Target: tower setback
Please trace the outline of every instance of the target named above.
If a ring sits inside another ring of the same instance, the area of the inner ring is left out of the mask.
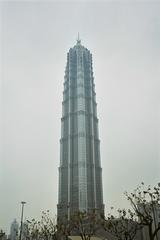
[[[67,55],[67,61],[64,79],[64,86],[62,108],[61,129],[60,152],[59,183],[58,212],[58,218],[63,219],[66,215],[69,219],[72,214],[78,211],[84,211],[89,212],[95,209],[100,214],[104,213],[102,182],[102,170],[100,160],[100,144],[98,130],[98,126],[97,109],[95,87],[92,66],[92,56],[89,50],[82,46],[78,37],[77,43],[74,47],[70,49]]]

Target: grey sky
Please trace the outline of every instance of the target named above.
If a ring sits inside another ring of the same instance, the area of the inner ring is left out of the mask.
[[[127,190],[133,190],[142,180],[147,184],[154,184],[160,181],[160,45],[160,1],[76,1],[72,2],[18,1],[5,1],[1,3],[1,51],[2,80],[1,89],[1,121],[2,125],[0,167],[0,228],[8,230],[11,221],[15,218],[20,219],[20,201],[24,199],[27,203],[25,210],[25,218],[39,217],[42,210],[50,209],[52,213],[56,214],[58,182],[59,148],[61,108],[64,72],[67,51],[76,43],[77,32],[79,31],[82,42],[93,54],[93,63],[97,97],[99,125],[101,144],[101,157],[103,173],[104,202],[107,207],[111,206],[122,207],[127,206],[123,192]]]

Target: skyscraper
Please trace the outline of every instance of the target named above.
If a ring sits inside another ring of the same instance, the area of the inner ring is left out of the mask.
[[[17,240],[18,238],[19,225],[18,224],[16,220],[15,218],[11,225],[10,230],[10,234],[9,239],[13,240]]]
[[[59,184],[59,196],[57,208],[58,208],[58,218],[61,219],[66,215],[69,219],[71,215],[78,211],[86,211],[88,212],[96,209],[98,213],[103,214],[104,212],[102,182],[102,170],[100,160],[100,144],[98,132],[98,128],[97,109],[95,87],[92,66],[92,56],[89,50],[82,46],[79,36],[76,45],[70,49],[67,55],[67,61],[64,79],[64,86],[62,108],[61,130],[60,151]]]

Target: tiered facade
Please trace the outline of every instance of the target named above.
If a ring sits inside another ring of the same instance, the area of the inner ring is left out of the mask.
[[[64,87],[62,109],[60,151],[59,183],[58,215],[59,220],[67,216],[68,220],[71,215],[78,211],[86,211],[88,212],[96,209],[98,213],[103,214],[104,212],[102,182],[102,170],[100,160],[100,144],[98,132],[98,128],[97,109],[95,87],[92,66],[92,56],[89,50],[82,46],[79,38],[76,45],[70,49],[68,54],[64,80]]]

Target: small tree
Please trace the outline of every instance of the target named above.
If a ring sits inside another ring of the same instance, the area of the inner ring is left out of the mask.
[[[71,233],[72,227],[70,221],[69,221],[67,216],[65,216],[62,222],[59,220],[58,219],[57,229],[57,233],[59,238],[63,238],[68,239],[68,237]]]
[[[98,217],[94,210],[93,212],[88,213],[84,211],[85,212],[78,212],[74,214],[71,218],[70,222],[71,228],[72,233],[73,233],[80,236],[82,240],[90,240],[93,235],[95,235],[96,231],[98,227]]]
[[[125,194],[130,202],[135,214],[138,218],[139,224],[142,225],[146,226],[148,230],[149,240],[155,240],[153,239],[159,240],[158,237],[158,233],[160,229],[160,222],[156,219],[158,211],[160,211],[160,187],[159,185],[152,188],[150,186],[146,187],[145,187],[143,181],[140,186],[132,193],[128,193],[126,192]]]
[[[57,240],[57,226],[54,219],[50,218],[49,211],[45,212],[42,212],[42,216],[40,221],[33,219],[31,221],[27,220],[28,224],[28,239],[33,240],[41,240],[39,239],[48,240]]]
[[[131,212],[131,210],[126,211],[125,209],[118,209],[117,212],[119,216],[117,217],[116,218],[113,214],[109,214],[108,218],[103,222],[103,226],[105,230],[115,237],[116,239],[121,240],[134,240],[137,233],[137,231],[141,228],[138,222],[136,221],[135,214]],[[113,209],[112,207],[111,209]]]
[[[3,240],[5,236],[5,232],[2,230],[0,230],[0,240]]]

